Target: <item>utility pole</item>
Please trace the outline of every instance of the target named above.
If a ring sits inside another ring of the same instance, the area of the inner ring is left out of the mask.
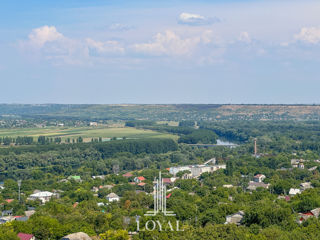
[[[18,180],[19,196],[19,204],[21,200],[21,190],[20,192],[21,188],[21,180]]]

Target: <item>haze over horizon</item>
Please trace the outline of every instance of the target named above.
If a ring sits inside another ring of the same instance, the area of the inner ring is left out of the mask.
[[[134,1],[72,0],[68,1],[58,0],[54,2],[37,0],[23,1],[14,0],[0,4],[0,80],[1,86],[0,103],[24,103],[37,104],[41,103],[96,104],[247,104],[319,104],[320,74],[320,2],[315,0],[299,1],[288,1],[216,0],[184,1],[180,0],[155,2],[142,0]]]

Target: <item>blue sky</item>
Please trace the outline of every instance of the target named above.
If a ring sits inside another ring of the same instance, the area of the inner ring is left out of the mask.
[[[35,0],[23,1],[12,0],[0,4],[0,103],[275,103],[320,103],[319,91],[320,87],[320,1],[278,1],[188,0],[136,1],[114,0],[59,0],[51,1]]]

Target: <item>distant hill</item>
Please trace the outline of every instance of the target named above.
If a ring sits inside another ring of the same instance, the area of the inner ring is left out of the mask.
[[[154,105],[140,104],[142,105],[130,104],[125,105],[87,104],[82,105],[76,104],[14,104],[0,104],[0,117],[5,118],[11,117],[14,118],[55,118],[86,119],[90,120],[95,119],[126,120],[138,119],[157,120],[168,120],[179,121],[184,119],[197,121],[202,120],[320,120],[320,105],[229,105],[207,104],[190,104]]]

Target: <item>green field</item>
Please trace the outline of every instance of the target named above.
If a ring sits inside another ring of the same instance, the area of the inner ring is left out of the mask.
[[[174,135],[148,130],[139,129],[128,127],[107,127],[101,126],[103,127],[58,127],[36,128],[27,128],[5,129],[0,129],[0,137],[4,137],[31,136],[36,140],[38,136],[57,137],[61,137],[62,139],[71,138],[83,137],[85,141],[89,141],[93,138],[101,137],[105,139],[116,137],[117,138],[121,138],[125,137],[129,139],[136,138],[169,138],[176,139],[179,137]]]

